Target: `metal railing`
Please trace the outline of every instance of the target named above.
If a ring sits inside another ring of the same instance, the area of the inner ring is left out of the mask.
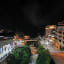
[[[2,47],[2,46],[13,42],[13,40],[2,40],[4,41],[0,41],[0,47]]]

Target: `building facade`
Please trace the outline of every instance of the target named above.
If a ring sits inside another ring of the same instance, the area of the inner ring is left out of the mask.
[[[56,29],[56,40],[58,41],[60,46],[64,47],[64,21],[60,22],[58,22]]]
[[[55,34],[56,30],[56,25],[47,25],[45,28],[45,37],[48,37],[46,38],[51,37],[55,37],[56,32]]]

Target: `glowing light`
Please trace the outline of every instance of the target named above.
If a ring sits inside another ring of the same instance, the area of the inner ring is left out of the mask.
[[[50,26],[49,29],[54,29],[55,28],[54,24],[53,26]]]
[[[24,45],[24,42],[22,42],[21,45]]]

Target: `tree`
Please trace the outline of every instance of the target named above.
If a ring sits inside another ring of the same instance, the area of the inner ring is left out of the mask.
[[[36,64],[50,64],[51,58],[49,51],[44,49],[42,45],[39,45],[38,48],[38,54],[39,54],[37,59]]]
[[[9,59],[7,64],[19,64],[17,63],[22,64],[28,64],[30,57],[31,54],[30,47],[26,45],[23,47],[19,47],[15,49],[12,55],[10,54],[8,58],[6,59]],[[14,60],[14,61],[13,62],[13,60]]]

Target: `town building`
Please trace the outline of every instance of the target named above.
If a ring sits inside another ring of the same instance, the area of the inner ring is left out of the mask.
[[[64,21],[60,22],[58,22],[56,29],[56,39],[59,43],[59,47],[60,46],[64,47]]]
[[[47,25],[45,28],[45,38],[49,38],[50,40],[50,38],[55,37],[56,33],[56,25]]]
[[[25,34],[24,39],[27,40],[31,39],[30,36],[26,35]]]

